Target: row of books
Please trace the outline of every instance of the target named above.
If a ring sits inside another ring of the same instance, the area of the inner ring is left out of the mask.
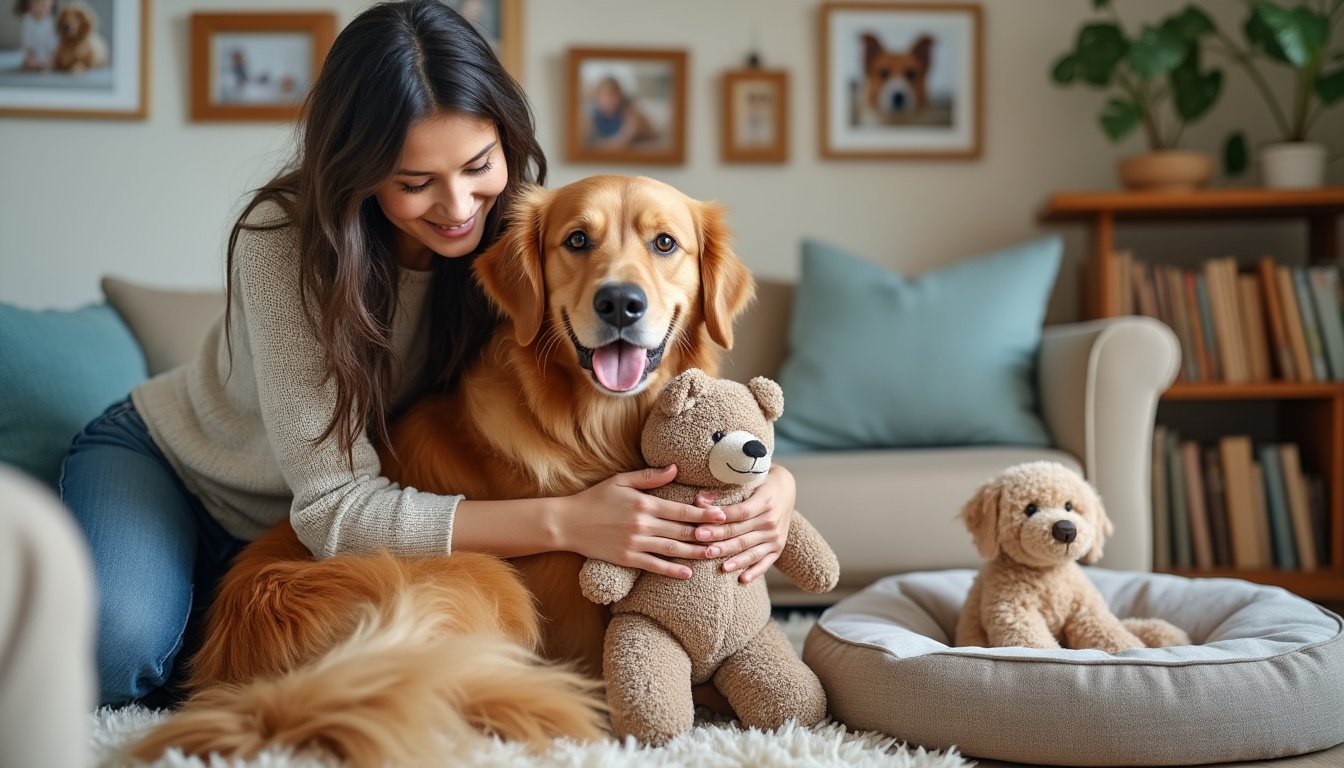
[[[1251,272],[1241,273],[1233,257],[1210,259],[1194,270],[1137,261],[1129,250],[1114,253],[1110,285],[1121,314],[1144,314],[1159,319],[1173,329],[1180,340],[1183,356],[1179,379],[1190,382],[1219,382],[1237,383],[1273,380],[1304,382],[1344,380],[1344,295],[1338,267],[1325,265],[1301,267],[1278,264],[1272,257],[1262,257]]]
[[[1160,424],[1155,428],[1152,467],[1155,566],[1159,569],[1184,568],[1280,569],[1309,571],[1329,567],[1330,534],[1326,483],[1323,477],[1304,472],[1299,447],[1293,443],[1253,443],[1247,435],[1227,435],[1211,446],[1184,439],[1174,430]]]

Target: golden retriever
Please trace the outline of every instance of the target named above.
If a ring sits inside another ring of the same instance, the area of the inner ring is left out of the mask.
[[[54,69],[76,73],[108,65],[108,47],[106,41],[98,31],[99,21],[97,14],[88,4],[79,0],[70,0],[60,11],[56,20],[58,44],[54,59]]]
[[[443,733],[460,739],[482,731],[535,742],[556,736],[590,738],[599,735],[602,705],[596,696],[607,610],[584,599],[577,584],[582,555],[550,552],[506,562],[486,555],[463,552],[441,557],[341,556],[315,562],[286,522],[246,547],[226,576],[207,618],[206,641],[191,663],[188,688],[195,692],[180,713],[132,748],[132,756],[148,760],[172,745],[194,754],[250,755],[269,745],[322,746],[356,765],[415,762],[441,749]],[[534,187],[516,204],[508,232],[474,262],[475,275],[504,320],[456,391],[423,399],[395,425],[383,472],[404,486],[480,499],[524,498],[575,493],[620,472],[643,468],[638,433],[664,382],[690,366],[716,372],[722,349],[731,347],[733,321],[753,297],[755,282],[731,249],[722,209],[645,177],[597,176],[552,191]],[[545,659],[574,662],[582,673],[539,663],[527,652],[539,647]]]

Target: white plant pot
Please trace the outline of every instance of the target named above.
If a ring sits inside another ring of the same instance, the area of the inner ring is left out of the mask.
[[[1324,186],[1327,149],[1323,144],[1300,142],[1286,142],[1268,145],[1260,151],[1260,163],[1265,186],[1269,188],[1307,188]]]

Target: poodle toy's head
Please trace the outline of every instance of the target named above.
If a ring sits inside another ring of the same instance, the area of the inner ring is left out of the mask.
[[[1095,490],[1075,471],[1055,462],[1039,461],[1013,466],[981,486],[960,513],[981,556],[991,559],[1003,553],[1019,563],[1035,567],[1046,567],[1076,560],[1089,564],[1097,562],[1102,557],[1104,539],[1113,533],[1113,527]]]
[[[678,466],[677,482],[707,488],[753,487],[763,482],[770,467],[774,446],[773,421],[782,414],[783,394],[778,384],[766,377],[755,377],[747,384],[712,377],[694,367],[673,378],[661,392],[646,422],[642,435],[642,451],[649,466],[664,466],[674,463]]]

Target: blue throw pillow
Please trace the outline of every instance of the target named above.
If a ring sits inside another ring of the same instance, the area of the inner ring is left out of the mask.
[[[55,488],[63,459],[75,434],[110,404],[127,395],[132,387],[146,377],[145,362],[137,342],[114,310],[104,303],[70,311],[36,311],[0,304],[0,462],[16,466]]]
[[[1035,363],[1046,306],[1061,262],[1062,241],[1056,236],[1005,249],[912,279],[828,245],[810,240],[804,243],[801,277],[795,295],[789,331],[789,351],[778,376],[787,403],[776,428],[783,449],[838,449],[995,444],[1048,445],[1050,438],[1038,414],[1034,385]]]

